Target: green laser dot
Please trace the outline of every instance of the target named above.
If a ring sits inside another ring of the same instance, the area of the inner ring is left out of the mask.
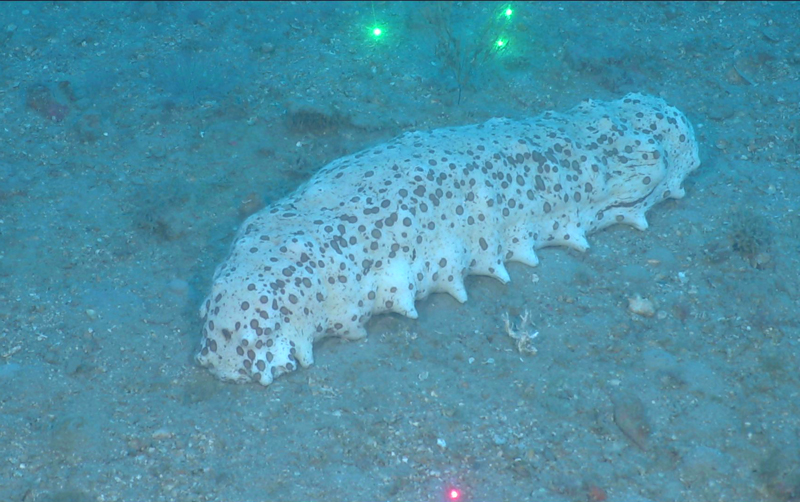
[[[372,32],[373,32],[373,35],[377,37],[381,35],[382,34],[382,30],[379,28],[374,28]]]
[[[511,17],[512,13],[513,13],[512,9],[509,8],[505,10],[505,16],[507,17]]]

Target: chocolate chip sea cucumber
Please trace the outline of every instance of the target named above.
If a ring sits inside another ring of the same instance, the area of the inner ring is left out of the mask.
[[[405,134],[389,142],[337,160],[324,167],[297,191],[248,218],[239,230],[227,259],[215,271],[211,292],[200,308],[204,324],[198,362],[224,381],[271,383],[277,376],[313,363],[313,342],[330,335],[356,340],[367,335],[363,326],[372,315],[392,311],[416,319],[415,302],[435,292],[446,292],[462,303],[467,300],[463,277],[474,274],[491,276],[504,283],[510,280],[503,262],[517,261],[534,267],[539,261],[534,250],[547,246],[565,246],[580,250],[588,248],[586,234],[617,223],[647,229],[645,214],[654,204],[669,198],[682,198],[684,178],[699,166],[698,147],[692,127],[684,115],[659,98],[630,93],[619,101],[586,101],[565,113],[548,112],[526,120],[493,119],[482,124]]]

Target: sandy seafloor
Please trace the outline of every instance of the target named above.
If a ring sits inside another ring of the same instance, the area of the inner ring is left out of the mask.
[[[0,501],[441,501],[448,486],[458,487],[468,502],[530,501],[545,502],[799,501],[800,497],[799,263],[800,239],[800,5],[786,2],[632,3],[513,3],[513,20],[500,23],[493,17],[500,4],[292,3],[81,4],[1,3],[0,9]],[[468,278],[469,301],[463,305],[442,294],[419,303],[419,321],[386,314],[370,321],[365,342],[324,341],[315,348],[316,364],[278,379],[272,386],[222,384],[192,362],[202,327],[196,311],[243,218],[291,191],[327,162],[410,130],[475,123],[495,116],[528,117],[549,109],[566,110],[586,98],[615,99],[632,90],[658,95],[685,112],[695,126],[703,166],[686,180],[687,198],[658,205],[649,213],[650,230],[614,227],[591,236],[589,252],[542,249],[538,268],[511,265],[508,286],[488,278]],[[503,327],[504,313],[516,319],[529,310],[538,355],[520,354]],[[506,49],[462,66],[461,79],[447,53],[476,49],[500,27],[508,42]],[[627,300],[638,295],[655,305],[651,318],[630,312]],[[367,30],[377,22],[385,29],[382,39],[372,40]]]

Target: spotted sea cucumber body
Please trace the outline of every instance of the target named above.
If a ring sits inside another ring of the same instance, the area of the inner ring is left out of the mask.
[[[313,342],[331,334],[355,340],[366,335],[364,324],[374,314],[393,311],[416,319],[415,302],[434,292],[446,292],[463,303],[467,298],[463,277],[476,274],[510,281],[503,262],[516,261],[532,266],[538,263],[535,249],[557,245],[586,250],[588,233],[620,222],[645,230],[647,209],[664,199],[683,197],[682,180],[699,166],[698,149],[692,127],[682,113],[655,97],[632,93],[614,102],[587,101],[565,113],[548,112],[527,120],[493,119],[478,125],[411,133],[328,164],[297,191],[248,218],[239,230],[227,259],[216,269],[211,292],[199,311],[205,322],[198,362],[224,381],[255,381],[268,386],[278,375],[313,363]]]

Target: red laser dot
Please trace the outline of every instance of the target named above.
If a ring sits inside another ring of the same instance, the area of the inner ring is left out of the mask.
[[[455,489],[450,489],[448,492],[449,500],[454,501],[456,501],[460,499],[461,494],[459,490]]]

